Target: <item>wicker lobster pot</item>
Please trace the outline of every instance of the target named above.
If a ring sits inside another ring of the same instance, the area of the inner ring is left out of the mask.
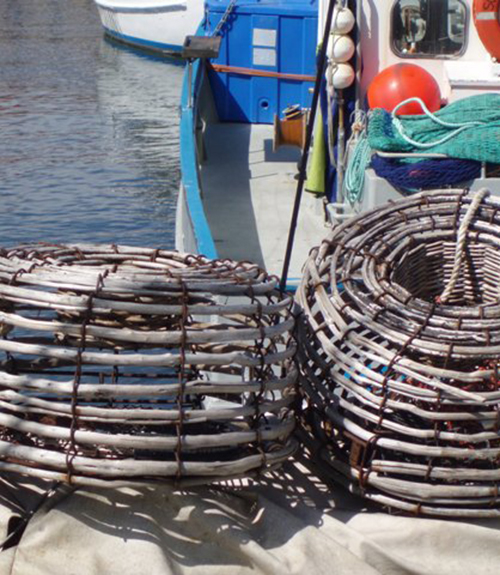
[[[291,359],[296,349],[290,335],[294,322],[290,312],[291,301],[278,293],[275,280],[252,264],[212,260],[165,251],[129,247],[84,245],[72,246],[33,245],[1,251],[0,257],[0,469],[76,484],[98,484],[112,480],[206,482],[254,474],[282,463],[294,450],[292,402],[297,374]]]
[[[374,210],[336,228],[308,260],[297,298],[303,312],[299,327],[301,387],[308,406],[303,415],[305,436],[320,454],[327,470],[356,492],[387,507],[413,513],[441,516],[500,517],[499,485],[500,481],[500,200],[490,196],[487,191],[434,190]]]

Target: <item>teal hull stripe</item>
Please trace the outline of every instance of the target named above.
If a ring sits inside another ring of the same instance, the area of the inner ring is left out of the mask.
[[[98,6],[103,10],[116,13],[127,13],[146,14],[167,13],[176,12],[187,11],[187,6],[185,2],[174,5],[170,5],[161,7],[137,7],[139,8],[121,6],[117,7],[104,5],[100,5],[97,1]]]
[[[106,33],[110,36],[116,39],[135,46],[166,52],[180,53],[183,47],[182,45],[168,44],[150,41],[137,38],[123,34],[117,32],[109,29],[110,28],[105,28]]]

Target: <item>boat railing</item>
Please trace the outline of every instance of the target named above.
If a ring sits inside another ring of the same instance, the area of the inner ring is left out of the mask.
[[[202,201],[202,193],[198,167],[199,163],[198,154],[198,148],[196,144],[196,127],[198,123],[199,109],[199,100],[200,88],[203,82],[207,81],[204,60],[197,59],[192,63],[190,74],[187,67],[184,76],[181,103],[180,137],[181,149],[181,169],[185,200],[188,205],[192,221],[192,226],[198,252],[210,258],[216,259],[218,255],[206,217]]]

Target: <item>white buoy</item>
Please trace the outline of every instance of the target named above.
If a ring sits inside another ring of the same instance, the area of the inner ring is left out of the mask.
[[[353,13],[349,8],[336,6],[333,13],[331,32],[335,34],[348,34],[353,28],[355,24],[355,18]]]
[[[355,77],[355,73],[353,68],[350,64],[333,62],[329,64],[326,73],[326,77],[328,84],[332,86],[335,90],[339,90],[347,88],[353,84]]]
[[[355,45],[350,36],[337,34],[331,34],[329,40],[327,51],[327,53],[329,60],[339,63],[344,63],[351,59],[355,51]]]

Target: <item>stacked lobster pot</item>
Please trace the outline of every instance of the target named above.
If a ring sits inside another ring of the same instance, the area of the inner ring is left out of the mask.
[[[168,251],[132,247],[83,245],[73,246],[33,245],[0,252],[0,469],[78,485],[108,484],[111,480],[158,481],[199,483],[250,475],[278,466],[294,451],[292,402],[297,374],[291,362],[296,349],[290,336],[294,323],[290,313],[291,300],[276,290],[276,281],[254,265],[229,261],[213,261]]]
[[[477,193],[448,189],[425,192],[371,211],[337,227],[308,260],[297,298],[303,312],[299,327],[299,349],[304,409],[302,416],[303,435],[312,450],[319,453],[329,472],[353,491],[388,508],[416,514],[458,517],[500,517],[500,217],[500,201],[483,189]]]

